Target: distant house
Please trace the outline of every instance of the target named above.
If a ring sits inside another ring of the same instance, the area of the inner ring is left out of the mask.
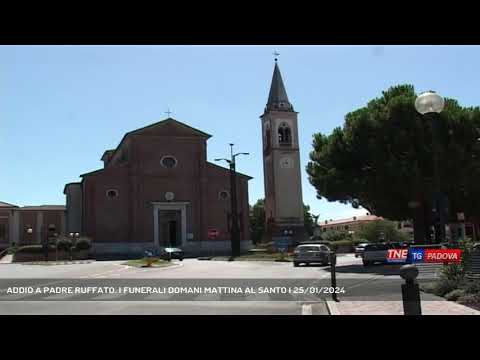
[[[322,233],[328,230],[342,231],[346,231],[354,233],[363,229],[364,226],[372,221],[385,220],[384,218],[367,213],[366,215],[362,216],[356,216],[348,218],[343,219],[331,220],[325,220],[319,224]],[[395,221],[397,229],[405,233],[411,237],[413,237],[413,221]]]
[[[345,231],[352,231],[354,232],[363,229],[364,225],[377,220],[383,220],[383,218],[368,213],[363,216],[356,216],[348,218],[333,220],[325,220],[319,223],[319,226],[322,233],[328,230]]]

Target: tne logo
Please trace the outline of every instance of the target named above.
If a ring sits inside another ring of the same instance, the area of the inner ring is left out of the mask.
[[[387,256],[387,260],[388,262],[397,263],[403,263],[407,261],[408,253],[408,249],[388,249]]]

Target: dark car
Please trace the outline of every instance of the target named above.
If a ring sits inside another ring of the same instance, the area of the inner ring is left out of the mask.
[[[328,265],[329,261],[330,249],[326,245],[320,244],[303,244],[296,247],[294,251],[294,257],[293,261],[294,267],[298,267],[302,263],[308,266],[310,264],[315,263],[319,263],[323,265]]]
[[[362,257],[364,251],[366,246],[369,244],[367,243],[359,243],[355,248],[355,257]]]
[[[181,261],[183,261],[184,257],[184,252],[183,250],[179,248],[168,247],[163,249],[162,249],[160,257],[165,260],[177,259]]]

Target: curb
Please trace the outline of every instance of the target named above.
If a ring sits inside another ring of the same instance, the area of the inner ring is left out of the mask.
[[[51,263],[31,262],[18,262],[14,264],[26,265],[30,265],[49,266],[70,265],[87,264],[94,262],[91,260],[86,260],[84,261],[78,260],[80,261],[70,261]]]
[[[122,264],[115,264],[119,266],[124,266],[128,268],[131,268],[136,269],[134,268],[141,269],[148,269],[165,270],[184,266],[183,264],[179,263],[176,264],[173,264],[168,266],[156,267],[149,267],[151,268],[144,267],[140,267],[128,265]]]
[[[329,315],[341,315],[340,311],[338,309],[337,305],[335,301],[326,300],[326,304]]]

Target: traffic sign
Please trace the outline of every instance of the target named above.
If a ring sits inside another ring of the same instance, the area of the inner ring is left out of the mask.
[[[213,228],[208,230],[208,238],[211,239],[215,239],[219,236],[219,232],[218,229],[215,229]]]

